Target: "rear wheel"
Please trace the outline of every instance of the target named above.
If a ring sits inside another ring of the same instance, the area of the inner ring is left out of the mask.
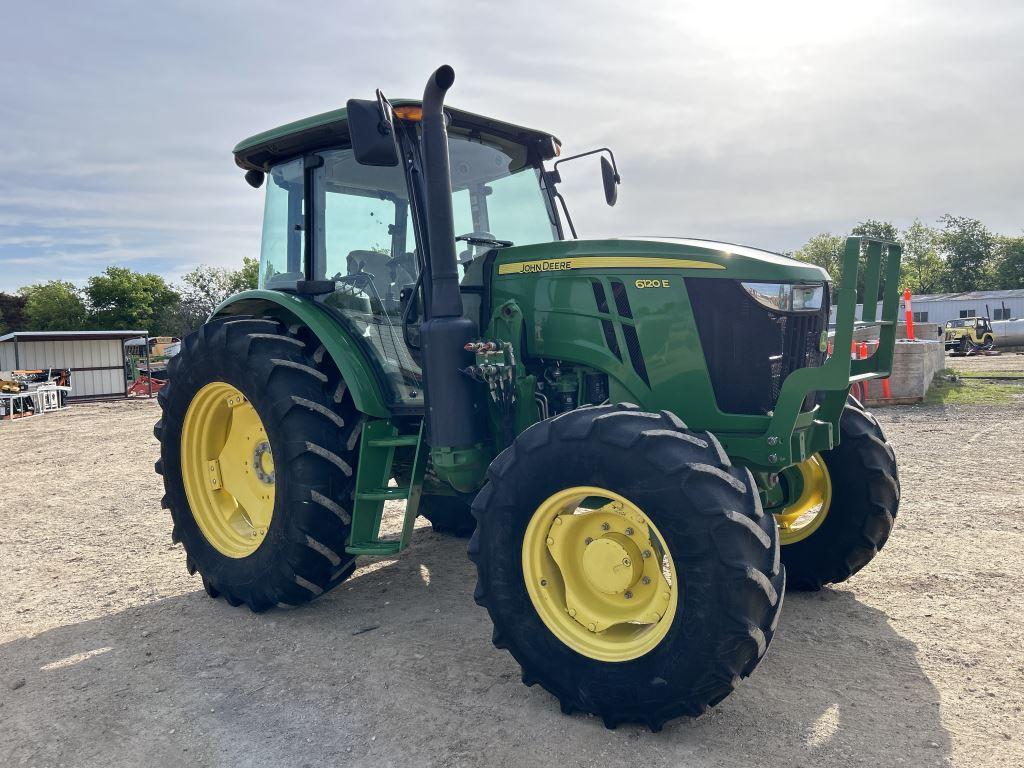
[[[559,699],[564,712],[580,710],[600,715],[609,728],[628,721],[645,723],[657,731],[666,720],[682,715],[696,716],[723,699],[756,667],[772,638],[780,611],[785,578],[779,562],[775,522],[763,512],[749,471],[732,466],[717,440],[707,432],[691,432],[673,415],[641,413],[633,405],[586,407],[529,427],[490,465],[487,484],[472,505],[478,524],[468,550],[478,569],[477,603],[486,607],[494,624],[493,644],[509,650],[522,667],[525,684],[539,683]]]
[[[354,557],[344,552],[350,521],[349,512],[360,420],[336,369],[308,329],[286,326],[272,319],[230,318],[214,320],[185,340],[169,367],[169,383],[158,393],[163,414],[154,431],[162,446],[157,469],[164,477],[163,505],[171,511],[174,540],[183,543],[189,573],[200,572],[207,594],[260,611],[279,603],[294,605],[308,601],[337,585],[355,569]]]
[[[419,514],[431,522],[433,530],[438,533],[467,539],[474,531],[476,523],[470,509],[471,502],[462,496],[423,495],[420,500]]]
[[[847,403],[840,422],[840,444],[831,450],[814,456],[779,474],[785,500],[780,506],[770,510],[778,522],[782,561],[786,566],[789,587],[797,589],[818,590],[825,584],[844,581],[869,563],[888,540],[898,509],[901,488],[894,454],[874,416],[856,404]]]

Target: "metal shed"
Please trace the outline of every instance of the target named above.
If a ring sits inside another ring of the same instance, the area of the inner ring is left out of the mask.
[[[126,331],[99,330],[95,331],[77,331],[15,332],[0,336],[0,370],[71,369],[72,400],[126,397],[125,353],[124,342],[129,339],[149,336],[147,331],[135,330]]]
[[[936,294],[912,295],[912,309],[914,322],[921,323],[926,322],[944,325],[947,321],[967,317],[988,315],[993,322],[1006,321],[1024,318],[1024,289],[999,290]],[[856,318],[861,319],[862,305],[858,304],[856,310]],[[833,307],[830,322],[834,323],[836,307]],[[900,318],[905,309],[901,299],[900,306]]]

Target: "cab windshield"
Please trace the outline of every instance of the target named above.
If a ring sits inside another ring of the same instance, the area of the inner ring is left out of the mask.
[[[451,133],[449,139],[449,148],[453,194],[452,201],[456,236],[468,236],[479,241],[499,240],[521,245],[556,241],[559,237],[547,196],[541,188],[539,168],[529,163],[526,147],[479,136]],[[459,260],[463,264],[495,246],[486,242],[474,244],[460,242]]]

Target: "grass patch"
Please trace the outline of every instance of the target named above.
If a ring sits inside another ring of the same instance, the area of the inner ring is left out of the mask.
[[[924,404],[965,405],[1000,405],[1012,403],[1016,396],[1024,394],[1024,377],[1014,377],[998,381],[975,375],[965,375],[959,372],[948,370],[944,370],[937,373],[924,400]]]
[[[952,368],[949,372],[954,374],[958,377],[964,379],[1016,380],[1024,380],[1024,371],[995,370],[993,371],[979,371],[975,370],[969,371],[963,371]]]

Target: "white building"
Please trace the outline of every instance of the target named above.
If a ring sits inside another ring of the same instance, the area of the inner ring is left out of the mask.
[[[1024,318],[1024,289],[980,291],[957,293],[925,294],[912,296],[911,304],[914,322],[924,322],[933,323],[943,326],[948,320],[977,316],[987,316],[994,321],[999,321]],[[862,319],[862,304],[857,304],[856,319]],[[901,298],[899,319],[903,320],[905,308]],[[834,323],[836,307],[833,307],[830,322]],[[880,303],[877,311],[881,313]]]
[[[1024,318],[1024,288],[1010,290],[978,291],[958,293],[928,294],[912,297],[911,303],[914,321],[936,323],[943,326],[948,320],[978,316],[987,316],[993,321],[999,321]],[[901,300],[901,312],[905,311]]]
[[[53,331],[49,332],[15,332],[0,336],[0,371],[27,370],[71,369],[71,399],[102,399],[126,396],[127,383],[126,379],[124,342],[129,339],[148,336],[146,331],[84,331],[68,332]]]

